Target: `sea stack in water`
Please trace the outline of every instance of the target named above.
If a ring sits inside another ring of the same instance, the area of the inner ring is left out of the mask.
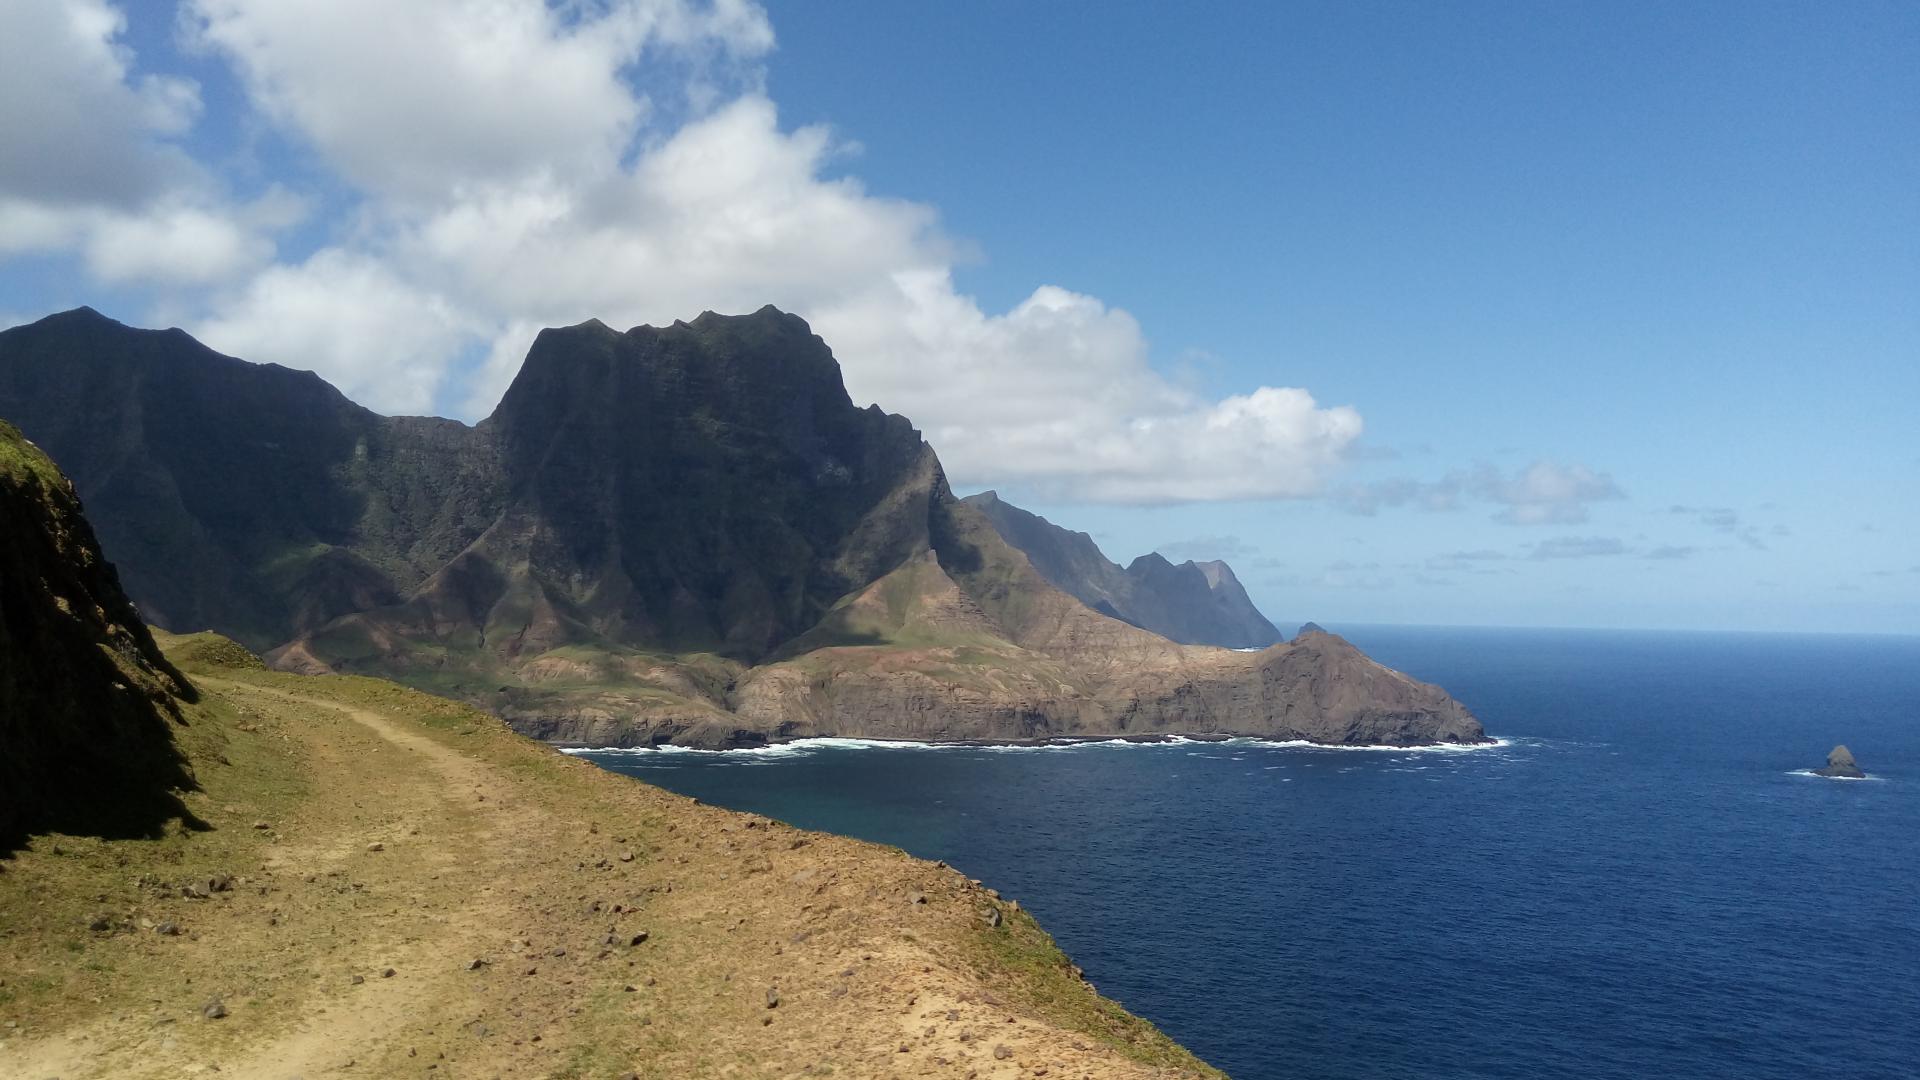
[[[1834,748],[1827,757],[1827,766],[1816,771],[1818,775],[1832,778],[1863,779],[1867,776],[1857,765],[1853,756],[1846,746],[1840,745]]]

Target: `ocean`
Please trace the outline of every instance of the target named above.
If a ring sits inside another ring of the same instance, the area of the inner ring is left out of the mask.
[[[587,752],[602,766],[714,803],[899,846],[982,879],[1028,907],[1097,986],[1239,1080],[1399,1078],[1920,1078],[1920,638],[1374,627],[1334,627],[1383,663],[1444,686],[1473,709],[1501,744],[1476,750],[1340,750],[1246,742],[1022,748],[910,748],[823,743],[751,752]],[[1843,742],[1875,779],[1839,782],[1806,774]]]

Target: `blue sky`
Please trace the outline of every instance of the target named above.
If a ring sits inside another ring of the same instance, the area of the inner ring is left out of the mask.
[[[38,62],[80,72],[67,100],[138,118],[81,146],[57,113],[17,109],[0,134],[53,160],[110,162],[133,181],[99,193],[58,170],[0,166],[0,314],[18,319],[86,301],[131,322],[177,323],[235,354],[315,368],[376,408],[483,416],[537,326],[597,316],[620,325],[777,303],[808,316],[844,359],[851,391],[920,421],[965,491],[985,487],[1099,539],[1110,555],[1226,556],[1275,620],[1920,632],[1920,434],[1920,11],[1907,4],[1362,4],[1161,6],[609,3],[559,15],[533,5],[474,38],[500,53],[455,66],[447,43],[494,14],[438,0],[397,21],[366,2],[320,5],[290,21],[251,0],[125,6],[31,2],[12,12],[16,79]]]

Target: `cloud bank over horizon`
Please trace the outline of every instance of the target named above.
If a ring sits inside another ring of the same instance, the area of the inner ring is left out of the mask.
[[[1322,494],[1364,431],[1356,408],[1321,404],[1304,388],[1262,385],[1217,398],[1193,393],[1152,366],[1148,335],[1125,309],[1047,282],[1007,311],[989,312],[955,286],[954,269],[967,247],[944,232],[932,206],[873,193],[842,167],[855,148],[825,127],[783,128],[761,67],[776,41],[764,10],[744,0],[618,0],[553,8],[540,0],[428,0],[397,6],[369,1],[182,0],[174,34],[180,54],[221,66],[237,89],[229,100],[183,74],[147,71],[125,41],[126,15],[104,0],[24,0],[0,12],[0,86],[11,104],[0,133],[16,149],[0,165],[0,254],[76,258],[95,282],[143,288],[154,305],[222,352],[318,371],[354,399],[380,411],[481,417],[497,402],[539,328],[596,317],[619,327],[774,305],[805,316],[840,357],[852,396],[910,416],[939,450],[955,482],[1013,484],[1058,500],[1134,504],[1293,498]],[[258,169],[244,188],[218,155],[196,156],[194,133],[214,109],[299,167]]]

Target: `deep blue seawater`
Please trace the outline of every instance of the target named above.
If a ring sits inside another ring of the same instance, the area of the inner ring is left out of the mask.
[[[1507,745],[1469,752],[1342,751],[1239,743],[1025,750],[808,747],[769,754],[595,753],[602,765],[699,798],[944,859],[1026,904],[1100,988],[1239,1080],[1275,1078],[1920,1078],[1920,638],[1349,627],[1346,635],[1384,663],[1449,688]],[[1879,780],[1844,782],[1799,775],[1842,741]]]

